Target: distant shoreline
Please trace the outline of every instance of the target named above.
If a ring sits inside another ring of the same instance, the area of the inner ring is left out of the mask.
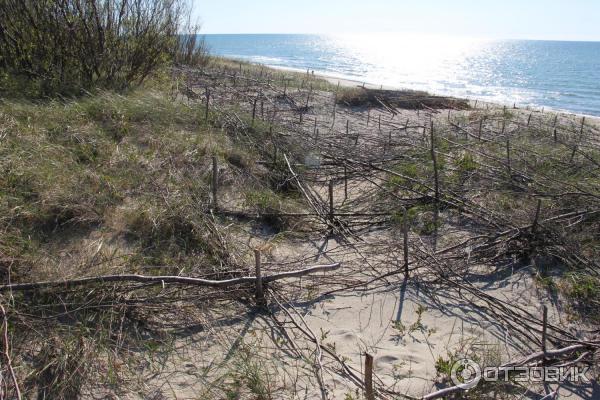
[[[526,105],[520,105],[514,102],[505,104],[476,98],[466,98],[458,96],[449,96],[466,100],[471,103],[484,104],[488,104],[492,106],[512,108],[516,104],[517,108],[530,110],[533,112],[548,112],[555,113],[566,116],[584,117],[588,120],[592,120],[596,122],[600,123],[600,116],[582,113],[578,113],[563,109],[557,109],[549,107],[537,107]],[[328,73],[316,70],[309,69],[310,73],[314,72],[314,76],[325,80],[335,85],[339,82],[340,86],[347,87],[359,87],[364,86],[370,89],[397,90],[415,90],[397,86],[382,84],[376,84],[338,75]],[[228,57],[218,56],[232,61],[259,65],[276,70],[293,72],[306,74],[307,71],[303,69],[273,65]],[[440,95],[439,93],[431,92],[427,92],[433,95]]]
[[[378,87],[409,89],[481,102],[511,106],[515,103],[522,108],[545,109],[557,112],[600,117],[600,46],[600,42],[575,42],[519,40],[494,40],[478,37],[452,37],[432,35],[378,34],[315,35],[205,35],[206,44],[215,55],[258,63],[279,69],[304,72],[308,69],[323,77],[362,82]]]

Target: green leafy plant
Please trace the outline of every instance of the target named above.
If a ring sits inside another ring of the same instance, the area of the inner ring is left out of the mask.
[[[17,86],[27,86],[31,91],[43,95],[58,93],[80,93],[81,88],[108,87],[121,89],[137,85],[145,80],[158,68],[174,61],[196,63],[204,59],[205,48],[196,42],[195,30],[183,17],[191,13],[185,0],[155,0],[133,1],[109,0],[68,0],[64,1],[6,0],[0,3],[0,17],[2,28],[0,39],[0,78]],[[183,31],[191,34],[179,36]]]
[[[477,168],[477,164],[474,159],[471,153],[466,152],[459,158],[454,161],[454,162],[458,169],[459,173],[463,174],[466,173],[475,171]]]

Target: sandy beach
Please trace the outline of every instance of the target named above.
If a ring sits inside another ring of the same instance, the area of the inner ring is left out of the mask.
[[[37,1],[1,0],[0,11],[0,400],[600,400],[600,31],[596,20],[600,7],[591,1],[550,4],[544,1],[462,2],[316,2],[145,0]]]
[[[270,383],[278,398],[361,398],[362,394],[348,370],[363,378],[365,354],[373,355],[375,380],[384,399],[385,393],[420,398],[452,384],[445,372],[460,357],[471,357],[486,365],[502,365],[539,350],[537,320],[548,303],[548,322],[578,336],[585,328],[573,318],[571,307],[540,286],[538,270],[534,264],[513,259],[502,267],[470,260],[474,245],[463,247],[466,238],[474,238],[474,230],[449,211],[442,211],[439,217],[446,222],[437,229],[434,237],[410,233],[410,240],[435,248],[440,255],[457,248],[462,280],[467,277],[465,289],[445,285],[442,290],[433,288],[428,276],[437,274],[435,267],[408,281],[393,273],[391,278],[376,279],[368,285],[343,290],[345,279],[357,282],[390,273],[403,259],[394,247],[381,251],[382,243],[393,243],[398,234],[396,229],[366,230],[350,245],[345,241],[311,235],[305,240],[278,240],[269,247],[269,264],[284,264],[298,260],[315,263],[342,262],[342,281],[324,274],[295,283],[297,289],[333,293],[287,303],[292,309],[286,312],[281,309],[286,300],[278,297],[284,286],[275,286],[273,294],[275,323],[257,314],[248,314],[236,322],[212,326],[209,333],[190,340],[194,343],[210,343],[210,349],[200,353],[192,351],[188,363],[205,368],[230,362],[225,356],[246,347],[257,350],[256,361],[268,371]],[[466,143],[477,142],[477,116],[487,112],[502,115],[505,106],[478,102],[478,109],[460,110],[388,110],[380,108],[338,106],[334,120],[331,113],[335,93],[322,91],[310,99],[310,110],[301,121],[296,114],[285,117],[296,133],[310,140],[327,140],[329,146],[350,145],[356,157],[356,149],[379,148],[384,158],[396,146],[403,146],[406,140],[423,140],[423,132],[431,122],[450,127],[452,141],[464,135]],[[509,109],[510,121],[491,120],[486,141],[506,130],[516,132],[520,126],[554,124],[575,129],[581,122],[580,116],[520,109]],[[350,204],[361,207],[375,200],[368,195],[379,190],[386,184],[384,176],[374,172],[369,178],[359,174],[334,187],[333,194],[337,205],[347,210]],[[559,387],[561,395],[571,398],[594,398],[596,390],[593,384]],[[322,179],[329,173],[319,167],[309,173],[316,198],[328,198],[327,188]],[[236,239],[252,248],[270,241],[273,237],[262,228],[259,235],[245,233]],[[182,377],[178,393],[189,399],[203,386]],[[228,209],[243,208],[243,199],[235,192],[226,192],[222,205]],[[489,300],[514,307],[508,319],[499,318]],[[303,82],[304,88],[289,89],[288,93],[297,103],[314,91]],[[363,87],[359,82],[328,77],[327,81],[335,87]],[[545,391],[543,385],[528,385],[531,395]],[[597,120],[585,118],[587,128],[597,130]],[[283,335],[280,329],[288,324],[297,327]],[[281,345],[289,334],[294,345]],[[376,218],[367,224],[381,224]],[[460,290],[472,291],[468,297]],[[520,329],[513,331],[516,320]],[[454,124],[465,123],[466,129]]]

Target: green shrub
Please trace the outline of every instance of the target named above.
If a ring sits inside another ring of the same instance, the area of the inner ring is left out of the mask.
[[[418,234],[427,235],[433,234],[436,230],[442,226],[442,220],[440,216],[435,217],[434,207],[430,205],[417,205],[406,210],[408,219],[408,224],[411,229]],[[392,222],[398,225],[402,225],[404,220],[404,210],[403,209],[392,214]]]
[[[464,153],[459,159],[455,160],[455,164],[461,173],[466,173],[474,171],[477,169],[477,164],[474,159],[471,153]]]
[[[569,286],[568,294],[575,299],[579,301],[588,302],[597,301],[600,297],[600,281],[596,278],[588,275],[580,274],[570,274],[567,278],[570,285]]]
[[[276,194],[270,191],[266,190],[259,190],[255,191],[250,191],[245,194],[245,198],[244,205],[255,210],[260,213],[275,213],[279,211],[280,207],[280,201]]]
[[[423,179],[423,172],[428,173],[426,165],[423,165],[418,162],[414,162],[412,163],[402,164],[394,168],[394,171],[398,173],[399,175],[390,174],[387,185],[391,188],[402,187],[411,190],[416,190],[418,191],[423,189],[421,185],[412,180],[419,180]]]
[[[45,95],[59,93],[78,93],[82,88],[105,87],[120,89],[140,84],[159,67],[173,61],[177,58],[181,61],[196,61],[197,54],[205,54],[205,48],[197,45],[195,39],[191,41],[178,33],[186,30],[181,18],[188,13],[187,2],[182,0],[3,0],[0,5],[0,83],[11,91],[24,85],[30,94]]]

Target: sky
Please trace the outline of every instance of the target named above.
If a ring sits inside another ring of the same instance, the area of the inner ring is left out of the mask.
[[[375,0],[214,0],[210,1],[192,0],[194,9],[193,15],[202,25],[202,33],[299,33],[332,34],[347,33],[422,33],[502,39],[592,40],[600,41],[600,0]]]

